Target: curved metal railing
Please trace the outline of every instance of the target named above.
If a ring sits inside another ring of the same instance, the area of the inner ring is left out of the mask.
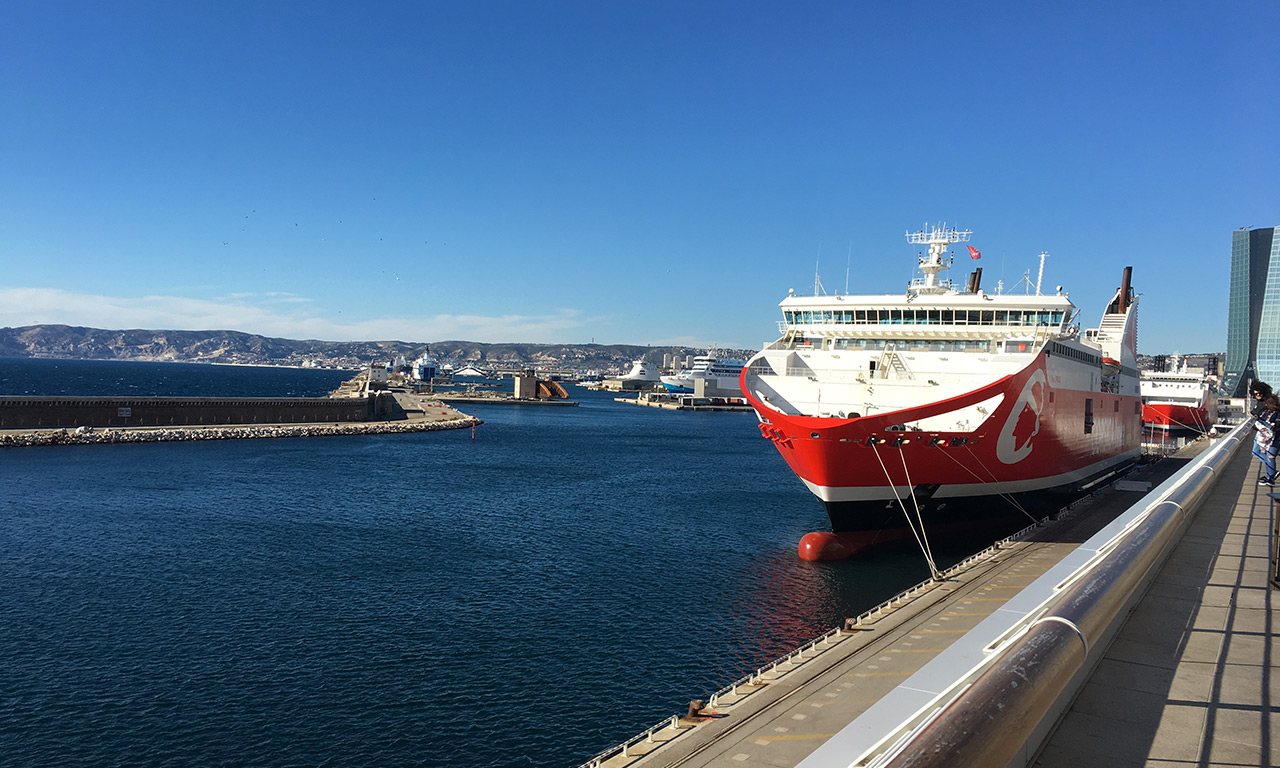
[[[961,675],[943,692],[859,755],[819,749],[802,766],[850,765],[883,768],[1008,765],[1019,759],[1029,762],[1054,721],[1048,716],[1061,710],[1135,602],[1161,566],[1194,512],[1212,490],[1214,477],[1244,441],[1250,426],[1246,421],[1165,483],[1091,559],[1055,586],[1045,603],[989,646],[990,654],[984,663]]]

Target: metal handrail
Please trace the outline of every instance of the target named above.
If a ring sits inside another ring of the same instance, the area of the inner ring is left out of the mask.
[[[876,765],[884,768],[1007,765],[1019,757],[1028,761],[1047,734],[1046,724],[1083,681],[1081,673],[1098,660],[1107,640],[1172,549],[1189,519],[1211,490],[1213,478],[1243,442],[1248,423],[1241,425],[1161,486],[1166,489],[1142,507],[1127,526],[1099,548],[1097,554],[1056,587],[1054,597],[999,639],[985,662],[958,679],[930,705],[902,723],[861,755],[814,756],[801,765]],[[1028,673],[1036,675],[1033,684],[1028,684]]]

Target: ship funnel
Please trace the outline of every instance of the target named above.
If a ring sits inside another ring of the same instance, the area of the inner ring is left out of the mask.
[[[1126,266],[1123,273],[1121,289],[1121,313],[1127,310],[1131,296],[1131,286],[1132,266]]]
[[[1132,302],[1131,278],[1132,272],[1132,267],[1127,265],[1124,269],[1121,285],[1116,296],[1109,304],[1106,311],[1109,314],[1124,314],[1127,310]]]
[[[977,267],[975,271],[971,273],[968,280],[967,289],[968,293],[977,293],[980,287],[980,283],[982,272],[982,267]]]

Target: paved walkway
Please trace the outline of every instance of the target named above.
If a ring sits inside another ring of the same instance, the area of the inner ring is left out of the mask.
[[[1245,445],[1228,464],[1217,489],[1201,509],[1142,602],[1138,605],[1035,763],[1040,768],[1095,766],[1226,767],[1280,765],[1280,744],[1274,739],[1280,684],[1273,666],[1280,653],[1272,611],[1274,595],[1268,584],[1273,505],[1265,487],[1256,486],[1257,467]]]

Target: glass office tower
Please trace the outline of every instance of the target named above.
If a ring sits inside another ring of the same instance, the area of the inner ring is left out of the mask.
[[[1280,238],[1275,238],[1275,228],[1233,230],[1229,298],[1226,360],[1221,394],[1231,397],[1245,397],[1250,380],[1263,380],[1280,391]]]

